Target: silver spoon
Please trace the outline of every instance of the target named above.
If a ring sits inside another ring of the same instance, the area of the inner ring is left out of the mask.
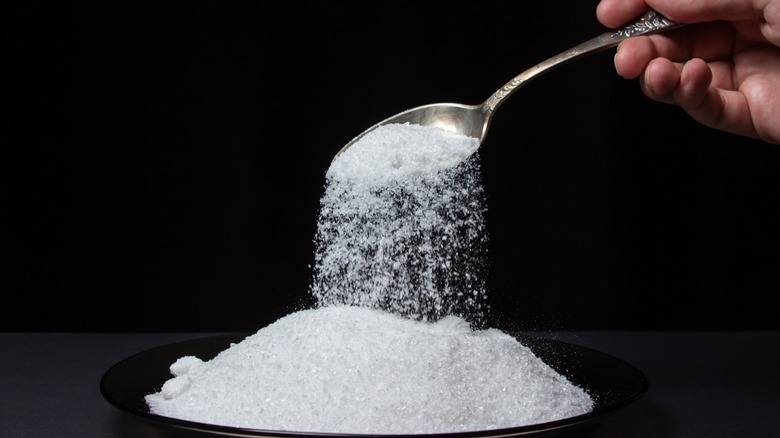
[[[480,145],[486,136],[492,116],[499,106],[518,89],[536,77],[574,60],[617,46],[622,41],[631,37],[656,33],[678,27],[684,26],[667,18],[652,9],[631,24],[617,31],[605,33],[546,60],[526,70],[507,83],[480,105],[468,105],[453,103],[440,103],[426,105],[407,110],[384,120],[358,135],[338,152],[337,156],[367,134],[382,125],[406,123],[427,126],[438,127],[448,131],[479,139]]]

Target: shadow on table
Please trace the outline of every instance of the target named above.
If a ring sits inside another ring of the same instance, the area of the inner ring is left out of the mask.
[[[586,424],[573,430],[560,433],[539,435],[545,437],[570,438],[623,438],[627,437],[638,438],[669,438],[673,436],[672,420],[659,407],[649,402],[641,400],[592,424]],[[117,414],[113,419],[114,435],[121,438],[180,438],[181,435],[170,433],[128,415]]]

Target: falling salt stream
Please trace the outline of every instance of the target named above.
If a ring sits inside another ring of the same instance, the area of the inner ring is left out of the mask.
[[[407,124],[383,126],[363,137],[359,143],[340,154],[328,170],[325,192],[322,198],[316,238],[315,266],[311,290],[320,305],[344,304],[378,308],[415,319],[434,320],[450,314],[462,314],[480,322],[484,314],[486,301],[484,268],[487,248],[484,193],[477,156],[458,165],[479,147],[476,139],[431,128]]]

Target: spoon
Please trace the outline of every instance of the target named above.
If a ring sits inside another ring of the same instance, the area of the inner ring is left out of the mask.
[[[405,123],[442,128],[447,131],[479,139],[480,145],[486,136],[492,116],[499,106],[518,89],[536,77],[572,61],[616,46],[622,41],[631,37],[651,34],[683,26],[683,24],[672,21],[654,10],[650,10],[633,23],[617,31],[605,33],[550,58],[526,70],[507,83],[480,105],[467,105],[455,103],[440,103],[426,105],[407,110],[384,120],[358,135],[337,153],[336,157],[367,134],[382,125]]]

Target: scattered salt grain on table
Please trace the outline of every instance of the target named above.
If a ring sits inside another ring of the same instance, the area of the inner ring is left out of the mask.
[[[292,313],[229,348],[207,362],[191,357],[182,358],[171,367],[176,376],[165,384],[160,392],[146,397],[154,414],[206,423],[273,430],[375,434],[416,434],[487,430],[547,422],[589,412],[594,404],[589,396],[546,365],[513,337],[494,329],[475,331],[460,317],[446,317],[435,323],[418,322],[377,310],[355,307],[334,306]]]

